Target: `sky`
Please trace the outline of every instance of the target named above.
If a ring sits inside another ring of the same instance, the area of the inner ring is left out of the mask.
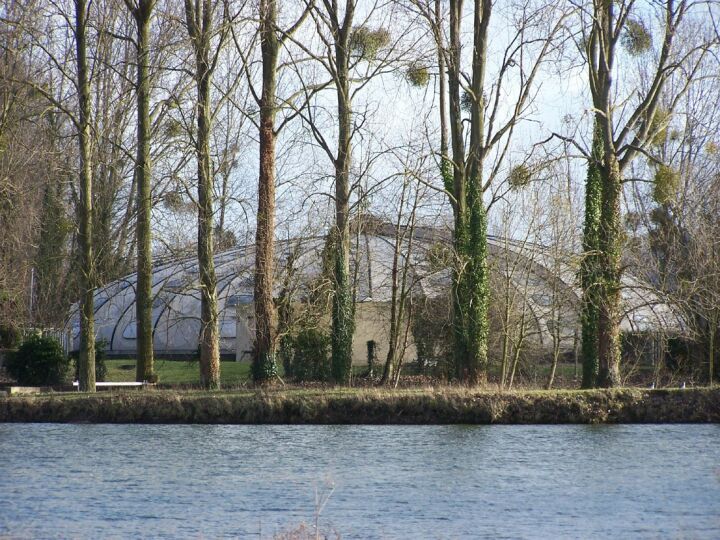
[[[405,68],[413,62],[435,60],[429,36],[406,11],[395,8],[383,12],[382,17],[370,16],[366,22],[369,28],[387,28],[402,51],[398,69],[375,78],[360,90],[354,100],[354,122],[362,126],[353,142],[354,159],[352,173],[364,175],[360,183],[371,194],[364,209],[383,215],[392,215],[404,167],[415,167],[428,183],[439,185],[439,174],[431,166],[439,147],[439,121],[436,68],[430,65],[431,78],[428,87],[413,88],[403,76]],[[491,226],[499,227],[506,209],[521,203],[519,194],[507,191],[505,181],[511,168],[522,163],[536,166],[569,150],[572,158],[565,163],[552,163],[537,174],[538,182],[532,187],[549,200],[569,185],[575,209],[581,207],[586,163],[576,150],[555,140],[542,147],[537,145],[554,132],[573,137],[581,147],[588,148],[591,111],[586,72],[576,46],[577,37],[566,31],[557,33],[563,46],[550,53],[536,77],[531,102],[516,129],[496,180],[486,196],[488,204],[494,195],[503,194],[503,199],[491,209]],[[302,234],[309,230],[322,233],[332,222],[332,162],[314,141],[306,124],[297,118],[281,131],[278,143],[278,236]],[[232,177],[237,200],[230,209],[232,227],[238,238],[252,239],[257,175],[257,136],[247,121],[246,130],[238,136],[238,146],[241,150]],[[486,90],[491,97],[506,46],[515,38],[519,3],[498,0],[493,14]],[[638,98],[635,89],[642,85],[638,74],[650,64],[659,44],[655,35],[655,49],[643,57],[633,59],[621,54],[616,75],[617,103],[631,105]],[[524,57],[517,56],[500,94],[499,118],[507,117],[518,91],[518,64],[530,65],[538,49],[537,44],[523,50]],[[335,96],[332,88],[318,95],[312,103],[324,137],[333,145],[336,131],[334,125]],[[577,30],[577,20],[567,13],[570,3],[559,3],[537,12],[533,19],[536,37],[565,15],[571,31]],[[158,226],[192,242],[195,234],[191,225],[192,213],[181,216],[160,216]],[[426,219],[448,225],[451,221],[451,209],[441,196],[435,196],[423,210]],[[471,52],[471,3],[467,2],[463,28],[463,72],[468,73]],[[280,96],[290,94],[298,88],[298,75],[293,68],[280,70]],[[301,64],[302,77],[315,82],[326,80],[328,75],[320,68]],[[316,51],[321,42],[307,24],[297,35],[298,41],[308,42]],[[430,159],[422,159],[396,149],[407,145],[430,155]],[[297,60],[303,54],[291,44],[283,58]],[[530,1],[524,4],[525,14],[540,6],[541,2]],[[374,64],[362,62],[355,74],[357,78]],[[281,19],[287,23],[295,18],[293,13],[281,13]],[[514,230],[520,237],[526,233],[525,228],[520,223]],[[487,164],[486,175],[495,162],[491,158]],[[577,230],[580,225],[581,213],[576,211]],[[184,173],[191,176],[193,171],[190,163]],[[358,19],[364,19],[366,13],[361,12]]]

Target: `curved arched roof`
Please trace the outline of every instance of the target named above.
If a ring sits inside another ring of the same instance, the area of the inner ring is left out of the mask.
[[[490,236],[489,245],[495,273],[506,272],[514,289],[527,291],[525,300],[538,328],[540,342],[547,340],[551,307],[561,305],[561,321],[567,328],[563,339],[571,339],[576,328],[580,294],[575,282],[576,271],[566,259],[558,261],[547,248]],[[200,302],[198,262],[195,258],[162,262],[153,268],[153,305],[154,347],[158,354],[192,354],[197,350],[200,327]],[[222,252],[215,256],[221,352],[230,353],[235,350],[237,305],[253,303],[254,245],[248,245]],[[136,274],[130,274],[97,290],[95,294],[95,322],[97,339],[105,339],[108,352],[115,354],[135,354],[136,345],[135,302]],[[354,273],[356,277],[356,298],[358,302],[389,302],[392,294],[392,270],[395,253],[395,234],[383,229],[354,237]],[[622,323],[623,329],[637,331],[659,326],[677,328],[682,325],[670,308],[661,302],[655,294],[636,280],[628,277],[624,280],[623,297],[625,316]],[[410,260],[413,286],[425,296],[438,296],[449,292],[450,274],[447,268],[433,269],[426,252],[434,245],[448,245],[448,239],[441,234],[414,234]],[[281,283],[287,259],[292,256],[297,280],[308,283],[322,274],[325,237],[312,237],[276,242],[276,265],[279,275],[275,283]],[[68,323],[73,331],[74,349],[79,346],[79,322],[76,305]],[[406,258],[409,245],[406,238],[401,244],[397,256],[401,268]],[[514,263],[510,276],[511,265],[503,264],[511,259]]]

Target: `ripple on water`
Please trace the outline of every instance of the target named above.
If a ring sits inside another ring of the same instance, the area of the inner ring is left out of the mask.
[[[587,537],[650,538],[665,537],[720,538],[720,444],[720,426],[695,425],[639,426],[167,426],[8,424],[0,426],[0,535],[20,538],[175,537],[269,537],[281,530],[314,521],[316,498],[327,499],[320,521],[325,531],[337,530],[344,538],[569,538]]]

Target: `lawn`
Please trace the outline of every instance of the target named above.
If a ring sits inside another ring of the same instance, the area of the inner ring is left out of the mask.
[[[159,376],[159,384],[182,385],[199,385],[199,366],[197,361],[155,359],[155,369]],[[251,383],[250,362],[237,362],[230,360],[221,362],[221,385],[230,387]],[[112,382],[135,381],[136,360],[132,358],[125,359],[110,359],[104,360],[108,371],[105,381]],[[353,366],[354,376],[363,376],[367,371],[367,367],[362,365]],[[278,365],[279,373],[282,378],[283,370],[282,365]],[[382,367],[376,369],[377,374],[382,374]]]
[[[197,361],[155,359],[155,367],[161,384],[186,385],[199,385],[199,366]],[[250,380],[250,364],[245,362],[221,361],[221,384],[229,386],[242,385]],[[136,359],[109,359],[105,361],[108,370],[106,381],[112,382],[131,381],[135,380]]]
[[[155,359],[155,369],[159,376],[159,383],[163,385],[194,386],[199,385],[199,366],[197,361]],[[241,386],[251,383],[250,362],[221,361],[221,385],[230,388]],[[109,359],[105,361],[108,370],[106,381],[112,382],[133,381],[135,377],[135,369],[136,361],[132,357],[123,359]],[[543,364],[537,367],[530,373],[519,371],[515,382],[517,386],[544,388],[550,371],[550,365]],[[576,388],[579,384],[574,375],[575,368],[572,363],[559,363],[556,374],[555,387],[565,387]],[[353,365],[353,376],[363,378],[367,371],[367,367],[363,365]],[[412,379],[417,373],[414,364],[408,364],[403,371],[403,376]],[[382,373],[382,366],[376,366],[375,374],[378,378]],[[284,378],[282,367],[279,364],[280,376]],[[493,380],[498,379],[496,375],[491,373]]]

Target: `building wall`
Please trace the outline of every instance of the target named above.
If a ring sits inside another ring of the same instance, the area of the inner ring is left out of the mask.
[[[356,325],[353,342],[353,365],[367,365],[367,342],[373,339],[376,343],[377,364],[384,365],[389,347],[390,319],[390,303],[381,303],[366,302],[356,304]],[[235,356],[237,361],[251,362],[252,358],[252,346],[254,338],[253,304],[242,304],[237,307],[236,346]],[[405,352],[404,360],[407,362],[415,360],[417,355],[411,332],[408,332],[408,346]],[[400,341],[401,348],[404,340],[404,326]]]
[[[382,366],[385,362],[389,347],[390,321],[390,303],[381,303],[369,302],[356,304],[356,327],[353,342],[353,365],[367,365],[367,341],[373,340],[376,342],[377,360]],[[403,360],[407,362],[416,360],[417,355],[411,330],[408,334],[408,345]],[[404,340],[405,325],[403,325],[398,346],[402,347]]]

